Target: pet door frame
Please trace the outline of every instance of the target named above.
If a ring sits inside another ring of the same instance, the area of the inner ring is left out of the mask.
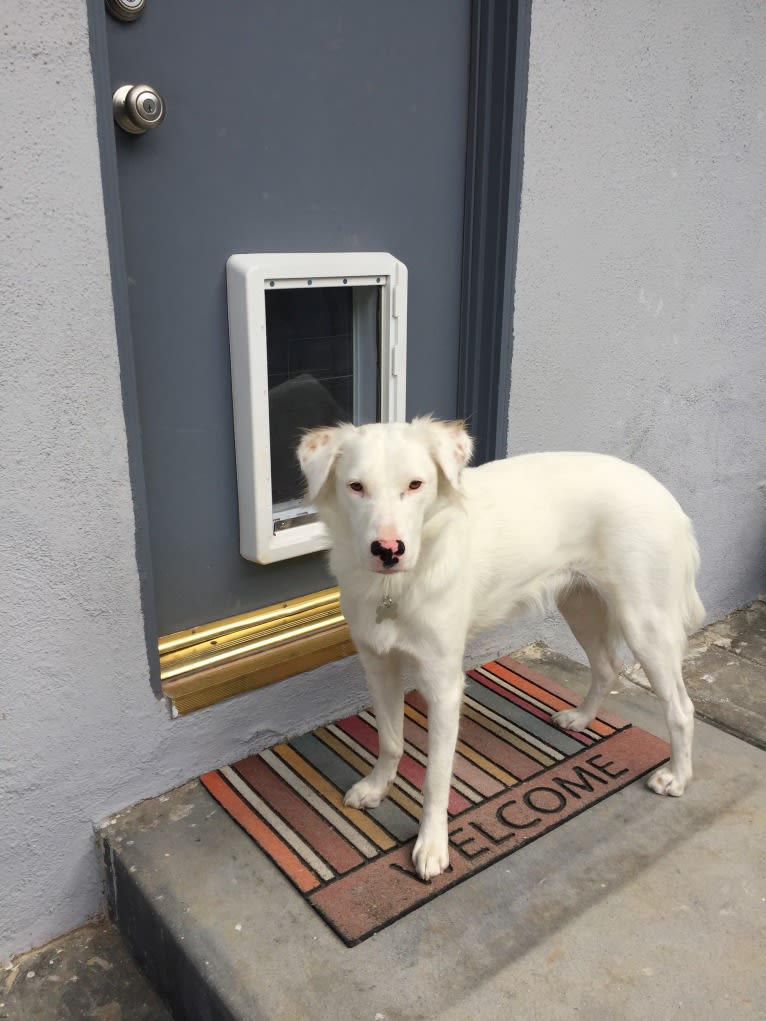
[[[267,344],[266,292],[272,289],[379,287],[379,339],[378,384],[380,422],[406,420],[406,362],[407,266],[388,253],[359,253],[256,253],[231,255],[227,261],[227,282],[233,406],[239,511],[240,553],[244,558],[263,565],[327,549],[328,540],[324,526],[316,520],[314,508],[307,504],[285,514],[275,514],[272,501]],[[356,355],[357,315],[354,319],[354,373],[355,411],[358,386]]]

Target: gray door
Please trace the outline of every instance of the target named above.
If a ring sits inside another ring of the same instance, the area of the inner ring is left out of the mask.
[[[320,554],[265,567],[243,560],[239,551],[224,263],[231,253],[278,251],[388,251],[406,264],[409,272],[408,355],[408,415],[429,411],[448,418],[456,413],[459,311],[470,29],[469,0],[388,0],[384,5],[362,0],[261,0],[213,4],[199,0],[148,0],[144,14],[131,24],[106,18],[111,87],[144,81],[159,90],[167,106],[165,122],[144,136],[130,136],[115,127],[121,212],[138,395],[158,630],[161,635],[332,585]]]

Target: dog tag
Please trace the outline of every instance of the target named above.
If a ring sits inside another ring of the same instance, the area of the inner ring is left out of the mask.
[[[387,619],[391,620],[396,619],[397,615],[398,605],[390,596],[385,596],[382,602],[377,606],[376,613],[376,622],[379,623]]]

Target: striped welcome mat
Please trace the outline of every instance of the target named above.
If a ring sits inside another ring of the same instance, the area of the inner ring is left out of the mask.
[[[343,793],[372,766],[378,750],[374,713],[365,711],[200,777],[208,791],[269,857],[350,947],[437,895],[540,836],[652,770],[669,757],[668,744],[604,711],[584,733],[564,733],[551,723],[551,712],[577,704],[572,692],[526,666],[505,657],[469,671],[449,805],[451,870],[426,884],[415,875],[410,858],[422,804],[421,792],[426,760],[426,706],[419,694],[407,695],[405,710],[405,753],[389,796],[378,808],[364,812],[343,806]]]

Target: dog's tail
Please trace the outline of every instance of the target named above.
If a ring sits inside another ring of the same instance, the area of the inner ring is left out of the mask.
[[[687,517],[685,532],[682,539],[685,545],[682,564],[683,575],[682,580],[682,597],[681,614],[683,626],[687,635],[691,634],[701,627],[706,616],[706,612],[696,588],[696,578],[700,563],[700,557],[698,545],[691,522]]]

